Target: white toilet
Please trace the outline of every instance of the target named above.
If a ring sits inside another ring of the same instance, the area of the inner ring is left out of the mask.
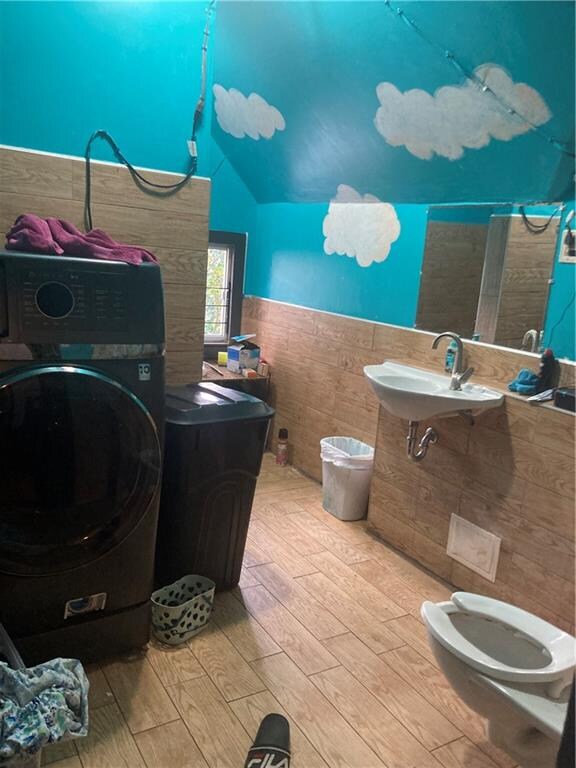
[[[488,734],[490,741],[504,750],[524,768],[554,768],[567,710],[567,700],[574,673],[576,640],[572,636],[532,614],[504,602],[472,593],[455,592],[450,601],[438,603],[424,602],[421,611],[433,652],[444,673],[456,692],[470,707],[488,720]]]

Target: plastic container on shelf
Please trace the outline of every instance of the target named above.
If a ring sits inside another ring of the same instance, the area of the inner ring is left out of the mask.
[[[352,437],[340,436],[326,437],[320,441],[321,449],[323,489],[323,508],[339,519],[346,521],[360,520],[366,516],[374,458],[374,448]]]

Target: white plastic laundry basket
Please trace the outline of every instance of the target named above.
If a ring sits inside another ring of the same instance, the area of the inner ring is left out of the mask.
[[[323,507],[337,518],[347,521],[359,520],[366,516],[373,466],[374,448],[352,437],[335,436],[325,438],[320,441],[321,449],[323,486]]]
[[[206,577],[195,575],[186,575],[177,581],[152,593],[151,599],[152,607],[152,626],[155,637],[163,643],[171,645],[177,645],[183,643],[196,634],[209,622],[212,612],[215,589],[215,583]]]

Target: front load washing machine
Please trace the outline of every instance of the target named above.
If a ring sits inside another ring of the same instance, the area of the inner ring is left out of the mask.
[[[154,555],[161,476],[164,394],[164,314],[160,269],[154,263],[135,266],[118,262],[0,252],[0,622],[5,626],[28,665],[56,656],[71,656],[90,661],[145,645],[149,631],[149,599],[153,584]]]

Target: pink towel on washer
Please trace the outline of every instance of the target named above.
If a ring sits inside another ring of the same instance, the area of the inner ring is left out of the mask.
[[[6,236],[6,249],[11,250],[43,254],[64,255],[86,258],[123,261],[132,264],[140,264],[146,262],[157,262],[156,257],[149,251],[138,246],[122,244],[115,241],[101,229],[94,229],[84,234],[70,222],[54,218],[44,219],[33,214],[23,214],[18,217]]]

